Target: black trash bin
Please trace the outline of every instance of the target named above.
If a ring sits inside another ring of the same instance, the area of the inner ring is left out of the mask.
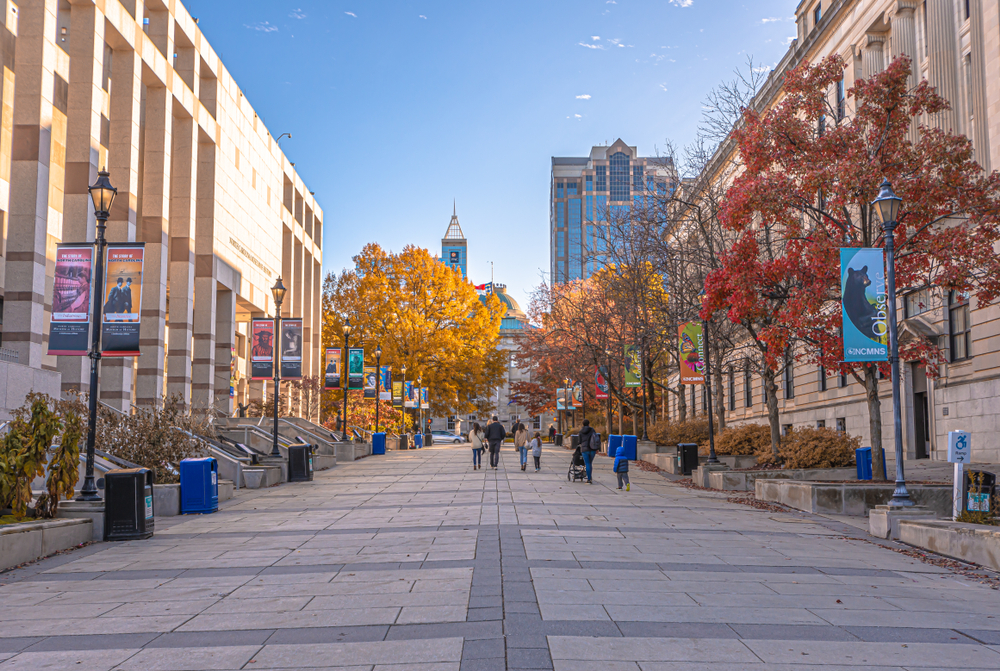
[[[968,470],[965,474],[963,503],[965,511],[993,512],[992,501],[996,486],[996,475],[988,471]]]
[[[698,467],[698,445],[693,443],[677,444],[677,457],[680,470],[682,475],[691,475],[694,469]]]
[[[109,470],[105,476],[104,541],[138,540],[152,537],[154,530],[153,487],[153,472],[146,468]]]
[[[554,437],[554,445],[558,446],[562,446],[563,444],[563,434],[557,433]]]
[[[580,443],[580,439],[579,434],[572,434],[570,437],[570,449],[575,450]]]
[[[288,446],[288,482],[303,482],[313,480],[313,445],[304,444],[296,444]]]
[[[398,450],[405,450],[409,449],[408,440],[408,434],[403,433],[399,435],[398,442]]]

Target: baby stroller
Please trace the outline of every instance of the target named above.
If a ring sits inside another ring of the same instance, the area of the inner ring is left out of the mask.
[[[568,481],[582,481],[586,480],[586,467],[584,459],[581,452],[581,447],[578,445],[573,453],[569,470],[567,476]]]

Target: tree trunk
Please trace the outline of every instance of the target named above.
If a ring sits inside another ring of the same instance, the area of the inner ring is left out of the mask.
[[[886,481],[886,474],[883,468],[883,458],[884,448],[882,438],[881,403],[878,391],[878,364],[866,364],[864,369],[865,375],[864,381],[866,393],[870,427],[872,454],[872,473],[874,481]]]
[[[683,385],[679,385],[678,402],[677,408],[680,422],[685,422],[687,419],[687,413],[686,396],[685,392],[687,388]]]
[[[779,416],[776,392],[777,388],[775,381],[776,374],[769,366],[765,366],[763,375],[765,387],[767,394],[767,402],[768,418],[771,431],[771,444],[773,456],[777,457],[779,453],[781,436],[780,431]]]

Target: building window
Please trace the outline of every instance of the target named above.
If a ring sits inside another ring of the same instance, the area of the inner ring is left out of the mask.
[[[586,195],[586,221],[594,221],[594,195]]]
[[[816,427],[817,429],[821,429],[826,428],[826,424],[825,420],[817,420],[816,423]]]
[[[577,198],[569,200],[569,219],[568,223],[569,231],[569,260],[570,264],[568,276],[568,280],[581,279],[583,250],[582,245],[581,204],[581,199]]]
[[[452,431],[454,431],[456,418],[453,416],[449,416],[447,419],[447,430]]]
[[[559,182],[556,187],[556,198],[565,198],[565,183]]]
[[[819,1],[813,10],[813,17],[814,27],[818,25],[822,17],[822,3]]]
[[[793,429],[793,425],[789,424],[785,424],[781,426],[781,436],[786,437],[791,433]]]
[[[643,189],[643,171],[642,166],[636,165],[632,167],[633,181],[632,186],[635,191],[641,192]]]
[[[596,187],[596,191],[601,192],[605,192],[608,190],[607,185],[607,166],[600,165],[595,167],[596,173],[596,179],[597,183]]]
[[[904,314],[904,320],[921,314],[930,311],[930,296],[928,288],[909,293],[905,296],[903,304]]]
[[[587,175],[586,178],[586,184],[585,182],[586,191],[593,191],[593,176],[591,175]]]
[[[540,430],[541,428],[541,417],[540,415],[536,415],[533,419],[532,421],[532,425],[534,430]]]
[[[734,371],[731,366],[728,371],[728,389],[729,411],[736,411],[736,403],[735,380]]]
[[[625,201],[630,200],[631,196],[630,183],[630,159],[624,152],[617,152],[609,159],[610,169],[610,197],[611,201]]]
[[[846,418],[836,418],[836,431],[842,433],[846,433]]]
[[[964,19],[970,19],[971,13],[970,0],[964,0]]]
[[[784,391],[784,395],[785,399],[793,399],[795,395],[794,384],[794,360],[788,351],[786,355],[783,373]]]
[[[566,218],[565,216],[566,206],[565,202],[556,202],[556,227],[564,227],[566,224]]]
[[[753,406],[752,377],[749,361],[746,360],[743,373],[744,399],[744,404],[747,409]]]
[[[821,115],[817,122],[817,133],[818,137],[822,137],[824,135],[825,131],[826,118],[825,115]]]
[[[821,393],[827,391],[827,380],[826,369],[822,366],[818,366],[818,389]]]
[[[604,195],[599,195],[596,199],[596,221],[606,221],[607,217],[607,202],[608,196]]]
[[[577,195],[578,182],[569,182],[566,184],[567,192],[567,196]]]
[[[967,106],[967,115],[970,120],[974,118],[974,101],[972,75],[971,53],[965,55],[962,61],[965,79]]]
[[[836,106],[837,120],[839,121],[844,119],[846,114],[846,103],[845,84],[843,79],[841,79],[837,82],[836,89]]]
[[[964,292],[950,291],[949,296],[949,332],[950,358],[952,362],[964,360],[971,357],[971,327],[969,315],[969,295]]]
[[[846,388],[848,385],[848,378],[846,373],[841,372],[838,377],[838,384],[839,388]]]
[[[667,187],[665,181],[656,181],[656,191],[657,195],[667,195]]]

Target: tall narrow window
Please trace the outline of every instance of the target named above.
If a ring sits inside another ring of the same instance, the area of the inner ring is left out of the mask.
[[[822,366],[818,366],[818,390],[821,392],[825,392],[827,389],[827,380],[826,369]]]
[[[601,192],[607,192],[607,166],[603,165],[600,165],[595,167],[596,175],[596,191]]]
[[[586,191],[591,192],[589,191],[593,191],[593,176],[591,175],[587,175],[586,178]]]
[[[577,195],[578,186],[578,182],[567,182],[566,186],[567,190],[567,196]]]
[[[565,198],[565,183],[559,182],[556,186],[556,198]]]
[[[963,292],[951,291],[949,295],[949,328],[950,360],[954,362],[971,358],[971,326],[969,316],[969,295]]]
[[[822,3],[818,2],[813,11],[813,19],[814,27],[818,25],[821,20],[822,16]]]
[[[846,388],[848,385],[848,378],[846,373],[841,372],[838,377],[838,384],[839,388]]]
[[[965,55],[963,59],[963,66],[966,90],[967,108],[967,115],[970,120],[974,118],[974,101],[972,73],[971,53]]]
[[[785,362],[783,374],[784,388],[784,395],[785,399],[793,399],[795,395],[794,380],[794,360],[790,352],[786,352]]]
[[[631,197],[630,180],[630,159],[624,152],[618,152],[611,156],[609,161],[611,177],[610,184],[610,201],[629,201]]]
[[[734,371],[731,366],[728,371],[728,389],[729,411],[736,411],[736,401],[735,380]]]
[[[844,119],[846,114],[846,103],[845,84],[843,79],[841,79],[837,82],[836,89],[836,102],[837,120],[839,121]]]
[[[749,360],[746,360],[743,375],[744,406],[748,408],[753,407],[752,379],[752,375],[750,367]]]

